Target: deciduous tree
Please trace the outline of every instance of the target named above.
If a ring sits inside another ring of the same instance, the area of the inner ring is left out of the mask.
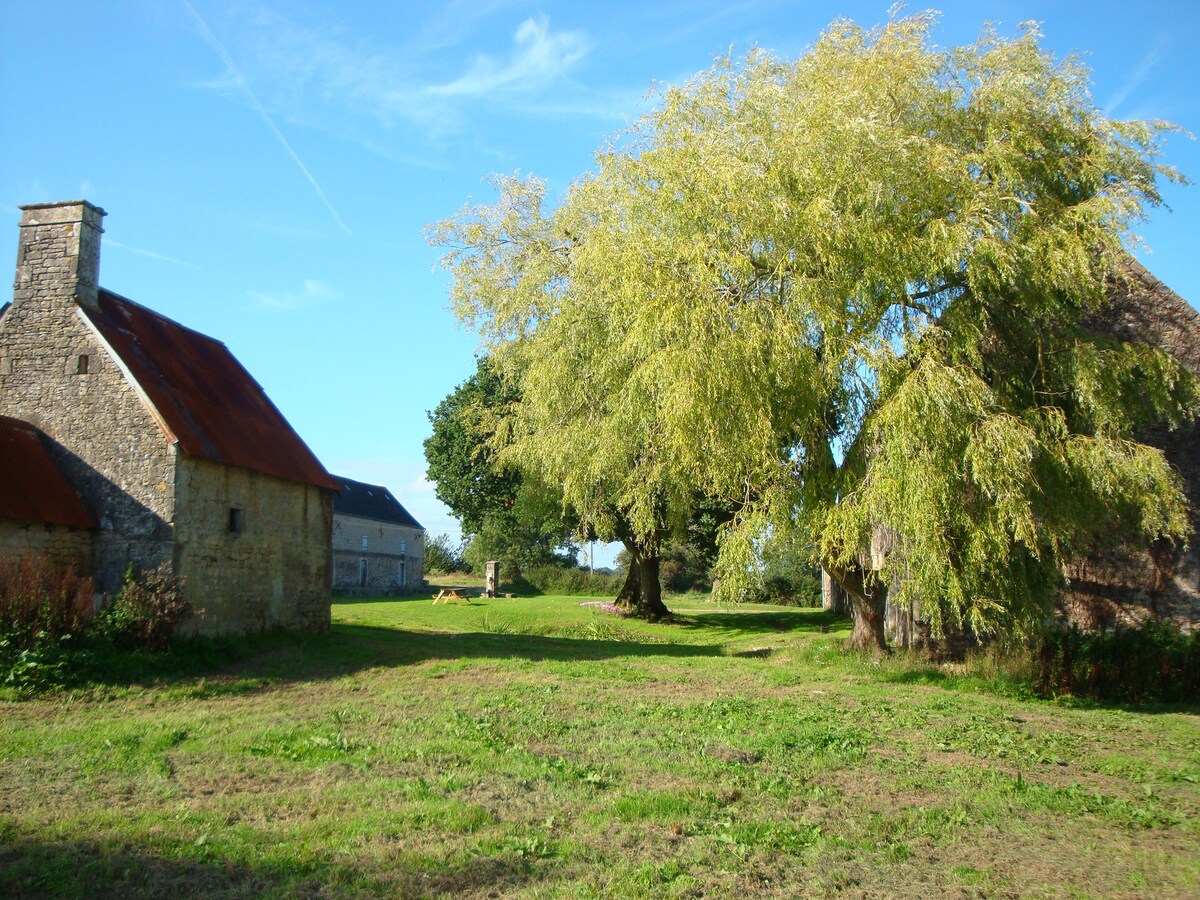
[[[1103,302],[1106,279],[1119,278],[1132,228],[1159,198],[1157,179],[1179,177],[1160,162],[1160,125],[1110,120],[1093,104],[1081,64],[1049,57],[1031,25],[1010,39],[987,31],[970,47],[941,48],[931,39],[935,18],[924,13],[869,30],[837,21],[794,62],[760,52],[721,62],[685,86],[665,90],[655,110],[614,143],[551,209],[536,178],[498,177],[498,201],[466,209],[431,230],[452,274],[452,302],[463,321],[479,329],[499,368],[519,382],[521,397],[505,433],[503,455],[558,485],[586,523],[615,534],[614,508],[635,539],[653,544],[700,492],[741,510],[721,543],[722,587],[736,589],[764,532],[799,527],[815,544],[821,562],[851,597],[857,646],[884,648],[883,610],[889,584],[921,603],[934,628],[1021,629],[1044,617],[1064,560],[1106,525],[1133,526],[1147,537],[1185,532],[1184,502],[1175,475],[1158,452],[1132,440],[1133,426],[1150,419],[1181,421],[1197,412],[1197,384],[1168,357],[1139,345],[1119,346],[1083,333],[1079,318]]]
[[[568,559],[573,555],[572,532],[575,522],[565,515],[561,494],[536,479],[522,474],[513,464],[500,462],[498,448],[489,442],[519,396],[481,356],[475,373],[446,397],[429,416],[433,434],[424,442],[428,477],[434,483],[436,496],[457,516],[470,540],[465,553],[472,565],[482,563],[478,557],[501,560],[508,567],[538,565],[554,561],[560,548]]]

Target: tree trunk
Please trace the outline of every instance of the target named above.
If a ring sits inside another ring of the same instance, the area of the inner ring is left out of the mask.
[[[635,552],[626,543],[626,547],[630,555],[628,575],[615,601],[615,605],[633,610],[639,602],[641,593],[640,571]]]
[[[640,580],[641,588],[638,615],[650,621],[658,621],[671,616],[670,610],[663,604],[660,574],[660,556],[656,553],[639,558]]]
[[[623,544],[631,556],[629,572],[615,604],[648,621],[658,621],[670,616],[670,611],[662,601],[660,573],[660,557],[656,549],[652,550],[631,540],[624,540]]]
[[[862,651],[872,651],[878,656],[890,653],[885,634],[885,621],[888,590],[886,584],[868,579],[870,573],[858,567],[844,570],[829,570],[831,577],[845,590],[845,597],[853,619],[853,630],[850,642],[850,649]]]

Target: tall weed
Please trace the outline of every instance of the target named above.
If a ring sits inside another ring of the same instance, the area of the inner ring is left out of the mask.
[[[0,558],[0,635],[12,649],[22,650],[57,641],[67,635],[78,635],[84,632],[93,616],[94,608],[92,579],[78,576],[73,568],[57,569],[43,556],[28,556],[17,559]]]
[[[165,649],[177,625],[191,613],[191,606],[182,595],[180,580],[174,576],[167,565],[159,567],[139,575],[132,567],[127,571],[123,587],[110,604],[103,609],[100,620],[103,633],[121,643],[157,651]]]

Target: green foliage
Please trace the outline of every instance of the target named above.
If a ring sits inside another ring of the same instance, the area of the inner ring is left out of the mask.
[[[477,359],[477,371],[439,403],[428,415],[433,431],[424,443],[429,478],[435,485],[435,494],[458,516],[466,533],[478,532],[489,515],[510,505],[522,482],[519,472],[502,470],[494,464],[495,452],[486,442],[492,434],[490,417],[494,409],[515,402],[516,395],[493,370],[485,356]]]
[[[78,655],[76,647],[92,626],[94,617],[93,584],[91,578],[81,578],[71,569],[56,568],[45,556],[0,557],[0,676],[4,685],[22,694],[62,683],[69,676],[74,657]]]
[[[160,651],[166,649],[177,625],[192,613],[191,606],[181,594],[180,583],[171,573],[169,567],[163,566],[140,574],[131,566],[127,572],[121,591],[102,610],[97,619],[97,631],[120,646],[145,648],[151,651]]]
[[[1132,228],[1160,198],[1156,180],[1180,178],[1159,160],[1161,124],[1110,121],[1093,102],[1077,59],[1053,60],[1030,25],[1010,39],[988,30],[971,46],[944,48],[933,39],[934,16],[920,13],[871,30],[835,21],[807,53],[792,62],[761,52],[722,61],[684,86],[665,90],[656,108],[609,147],[554,207],[536,178],[498,177],[496,204],[466,209],[430,230],[453,277],[451,297],[460,319],[480,330],[497,370],[520,391],[491,447],[505,461],[559,487],[585,525],[608,537],[624,522],[638,538],[654,542],[689,518],[699,495],[736,509],[717,567],[722,595],[740,599],[761,589],[763,538],[792,530],[811,540],[823,565],[864,599],[872,537],[887,533],[893,550],[867,582],[903,584],[901,601],[919,599],[936,629],[967,626],[979,632],[1028,630],[1042,620],[1066,559],[1104,529],[1149,537],[1186,535],[1185,500],[1163,455],[1132,441],[1133,428],[1151,421],[1186,422],[1200,409],[1198,381],[1161,353],[1091,336],[1081,320],[1104,301],[1106,279],[1121,278]]]
[[[464,532],[471,536],[458,562],[480,572],[485,561],[495,558],[507,566],[523,567],[551,562],[561,547],[567,556],[572,555],[571,533],[574,523],[565,516],[561,494],[500,460],[499,450],[505,439],[505,417],[520,397],[513,383],[505,381],[483,356],[478,359],[476,373],[460,385],[429,414],[433,434],[424,443],[429,479],[435,483],[435,493],[461,521]]]
[[[446,574],[466,570],[462,547],[454,543],[448,534],[443,533],[425,541],[424,554],[424,571],[433,574]]]
[[[1175,627],[1164,623],[1149,622],[1139,627],[1128,627],[1100,632],[1086,632],[1075,626],[1053,630],[1043,636],[1036,651],[1033,674],[1038,691],[1047,696],[1071,695],[1102,700],[1132,703],[1200,703],[1200,632],[1185,634]]]
[[[820,607],[822,602],[820,569],[811,543],[795,533],[773,535],[766,541],[762,552],[763,564],[763,583],[766,602],[811,607]]]
[[[112,671],[142,665],[131,658],[145,652],[153,653],[167,649],[174,627],[190,613],[190,607],[179,595],[177,582],[163,568],[138,577],[131,568],[121,592],[95,614],[92,579],[79,579],[71,570],[57,570],[44,556],[17,560],[0,559],[0,680],[21,695],[63,687],[84,679],[98,667]]]
[[[621,572],[611,574],[593,573],[573,565],[544,565],[521,569],[521,578],[514,585],[514,591],[521,593],[528,591],[548,595],[562,595],[615,596],[620,589],[625,577]]]

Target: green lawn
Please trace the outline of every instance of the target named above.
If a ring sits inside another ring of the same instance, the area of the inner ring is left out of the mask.
[[[147,684],[103,683],[65,694],[0,704],[0,896],[106,896],[787,897],[844,893],[849,896],[1200,896],[1200,720],[1197,709],[1125,709],[1040,701],[898,658],[879,664],[838,652],[847,629],[819,611],[766,607],[726,609],[677,598],[678,623],[652,626],[613,617],[568,597],[432,605],[428,600],[339,601],[329,636],[280,635],[249,642],[241,659]]]

